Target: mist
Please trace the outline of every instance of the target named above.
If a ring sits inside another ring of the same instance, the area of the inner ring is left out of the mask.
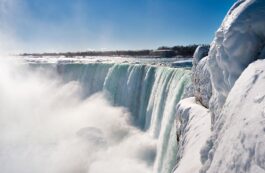
[[[125,173],[146,173],[151,172],[156,149],[156,141],[131,125],[130,118],[130,114],[125,108],[119,107],[114,107],[108,102],[103,93],[98,93],[88,98],[82,99],[82,88],[78,82],[73,82],[64,83],[56,73],[41,68],[33,69],[27,64],[22,61],[1,60],[0,65],[0,96],[0,165],[1,173],[68,173]]]

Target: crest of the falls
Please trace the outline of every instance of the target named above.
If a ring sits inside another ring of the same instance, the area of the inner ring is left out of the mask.
[[[157,140],[157,146],[156,159],[154,165],[154,172],[159,173],[170,173],[175,165],[176,163],[177,144],[176,137],[176,124],[175,126],[176,111],[175,107],[184,95],[185,86],[190,84],[190,71],[185,69],[173,68],[161,66],[155,66],[136,64],[119,64],[97,63],[91,63],[89,64],[58,64],[56,67],[58,72],[63,78],[67,82],[74,80],[80,82],[84,91],[86,97],[98,92],[103,91],[111,101],[113,105],[126,107],[131,113],[134,124],[146,132]]]

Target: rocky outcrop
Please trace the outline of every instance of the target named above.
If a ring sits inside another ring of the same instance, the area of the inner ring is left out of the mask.
[[[174,172],[177,173],[194,173],[198,172],[202,166],[201,157],[201,149],[204,145],[209,137],[211,133],[210,126],[211,122],[209,112],[210,111],[197,103],[194,97],[193,97],[182,100],[177,107],[177,129],[178,129],[177,133],[179,146],[178,155],[178,164]]]
[[[217,115],[218,115],[222,107],[229,92],[240,75],[245,68],[252,62],[256,60],[262,56],[259,55],[263,52],[265,43],[265,0],[238,0],[230,10],[224,20],[221,26],[216,33],[215,39],[211,45],[208,62],[209,69],[211,76],[211,81],[213,85],[213,97],[210,104],[211,110]]]
[[[209,46],[201,45],[203,46],[198,46],[194,53],[193,58],[193,68],[197,66],[200,60],[207,56],[209,51]]]
[[[198,101],[204,106],[207,108],[209,107],[209,101],[212,94],[212,88],[210,79],[210,75],[209,70],[207,64],[209,47],[207,46],[199,46],[196,50],[194,55],[193,58],[192,76],[192,80],[194,88],[194,95],[197,101]]]
[[[177,122],[180,123],[177,137],[179,140],[179,151],[178,155],[179,159],[175,172],[212,173],[265,173],[265,140],[264,136],[265,130],[265,90],[265,60],[257,60],[265,58],[265,0],[238,0],[228,13],[219,29],[211,46],[208,57],[203,56],[203,51],[197,50],[194,56],[193,70],[193,80],[195,101],[187,100],[181,101],[177,107]],[[198,151],[196,147],[198,145],[197,140],[190,139],[204,134],[211,129],[211,137],[204,141],[204,146],[200,145],[199,154],[201,159],[199,164],[197,157]],[[211,117],[211,123],[202,117],[208,110],[207,117]],[[196,127],[196,125],[201,123],[200,119],[204,120],[207,124]],[[203,126],[209,128],[202,131]],[[196,123],[190,123],[196,119]],[[196,167],[196,169],[188,169],[192,167]],[[194,136],[191,134],[198,134]]]
[[[241,75],[230,92],[223,107],[220,117],[215,123],[212,137],[210,142],[212,146],[208,153],[209,156],[202,170],[202,173],[265,173],[265,140],[264,136],[265,130],[265,94],[264,90],[265,86],[265,60],[259,60],[247,66],[248,67]]]

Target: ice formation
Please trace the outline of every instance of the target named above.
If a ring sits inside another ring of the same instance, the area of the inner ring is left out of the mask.
[[[194,86],[194,95],[197,101],[201,102],[202,105],[208,108],[209,106],[209,102],[212,92],[212,88],[210,80],[210,75],[209,70],[207,65],[208,55],[207,57],[209,49],[208,46],[199,46],[196,50],[193,59],[192,75],[192,79]]]
[[[217,33],[215,38],[211,46],[208,57],[202,56],[203,51],[197,50],[194,56],[193,65],[193,83],[195,90],[196,103],[193,97],[182,101],[177,106],[177,115],[181,121],[177,120],[180,124],[177,138],[180,139],[179,146],[178,163],[174,172],[227,173],[265,173],[265,112],[265,94],[264,90],[265,86],[265,60],[258,60],[265,58],[265,0],[239,0],[235,4],[229,11]],[[197,131],[202,137],[203,146],[196,138]],[[207,141],[203,138],[211,129],[211,134]],[[201,123],[200,119],[204,119],[205,124],[196,128],[196,125]],[[206,109],[207,105],[210,97],[209,109]],[[207,83],[212,83],[210,90]],[[207,118],[211,117],[211,123]],[[190,122],[193,125],[187,127]],[[189,117],[188,121],[184,117]],[[198,159],[198,154],[200,157],[200,162]],[[191,122],[198,121],[194,124]],[[192,160],[192,164],[188,163]]]
[[[193,56],[193,63],[192,61],[193,65],[193,68],[197,66],[200,60],[207,56],[209,51],[209,46],[207,46],[201,45],[200,47],[199,45],[195,51],[194,55]]]
[[[265,22],[264,18],[265,14],[265,0],[238,0],[235,4],[230,10],[224,20],[221,26],[218,30],[215,37],[210,49],[208,63],[210,71],[213,88],[213,97],[211,103],[212,110],[217,113],[221,108],[224,103],[227,96],[229,92],[233,86],[235,82],[242,72],[249,64],[259,58],[261,53],[264,48],[265,42]]]
[[[203,172],[212,173],[226,172],[233,173],[241,172],[248,173],[264,173],[265,171],[265,116],[265,94],[264,90],[265,86],[265,60],[258,60],[250,65],[242,74],[237,81],[229,94],[221,114],[220,119],[217,120],[214,129],[214,133],[213,137],[214,145],[211,150],[209,159],[205,164]]]
[[[174,172],[177,173],[185,173],[198,172],[201,167],[202,167],[200,150],[203,147],[211,133],[210,128],[211,121],[209,113],[209,110],[196,103],[195,97],[191,97],[183,100],[180,103],[177,107],[177,134],[179,142],[178,157],[179,161]],[[192,164],[188,164],[191,162],[192,160]]]

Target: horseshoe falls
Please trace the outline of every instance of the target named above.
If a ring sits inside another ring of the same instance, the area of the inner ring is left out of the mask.
[[[158,173],[162,172],[164,173],[171,172],[176,163],[176,159],[177,147],[175,122],[176,114],[176,106],[177,104],[183,96],[185,87],[190,84],[190,71],[184,69],[146,65],[118,64],[103,64],[98,63],[94,64],[72,64],[58,65],[59,72],[63,77],[65,81],[78,80],[84,89],[86,97],[96,92],[102,91],[105,92],[112,105],[118,106],[122,106],[128,109],[132,116],[132,120],[134,125],[157,140],[156,156],[154,159],[154,172]]]
[[[174,1],[129,1],[116,1],[95,3],[91,1],[38,1],[0,0],[0,168],[0,173],[265,173],[265,15],[265,0],[237,0],[227,13],[222,22],[221,17],[233,2]],[[221,24],[210,45],[173,46],[174,43],[184,44],[206,42],[214,31],[219,20]],[[166,45],[155,49],[144,49],[162,44]],[[206,14],[201,14],[202,9]]]
[[[37,172],[44,173],[77,173],[115,173],[171,173],[177,162],[178,147],[176,133],[176,105],[183,98],[187,87],[191,82],[190,71],[186,68],[176,68],[159,65],[151,65],[147,63],[109,63],[105,62],[83,63],[57,63],[18,61],[1,61],[0,66],[2,70],[0,88],[0,118],[1,122],[0,133],[0,143],[1,149],[0,162],[1,172],[6,173],[20,172],[25,173]]]

